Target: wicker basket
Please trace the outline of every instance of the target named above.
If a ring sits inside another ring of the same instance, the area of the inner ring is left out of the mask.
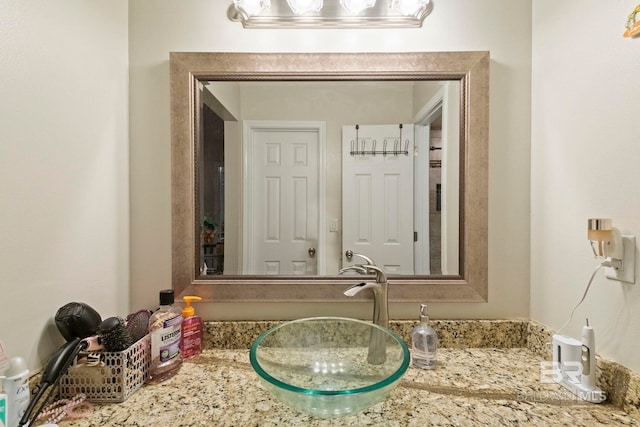
[[[85,394],[88,401],[93,402],[123,402],[140,387],[148,378],[151,359],[150,354],[150,336],[146,335],[130,347],[121,352],[101,352],[101,366],[72,365],[60,379],[60,398],[70,398],[79,393]]]

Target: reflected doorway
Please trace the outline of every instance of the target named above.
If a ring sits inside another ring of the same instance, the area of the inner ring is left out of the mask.
[[[225,188],[224,147],[224,121],[207,105],[203,103],[201,112],[202,116],[201,155],[203,165],[200,169],[200,214],[201,222],[200,226],[201,256],[201,269],[203,274],[212,275],[224,273],[224,229],[225,221],[224,212]]]

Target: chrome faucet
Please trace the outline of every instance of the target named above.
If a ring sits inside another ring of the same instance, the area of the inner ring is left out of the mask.
[[[354,253],[353,255],[364,259],[368,264],[358,264],[340,269],[340,273],[351,271],[355,271],[362,274],[376,273],[376,282],[365,282],[354,285],[348,288],[344,292],[345,295],[351,297],[366,289],[372,289],[374,299],[372,323],[387,329],[389,326],[388,303],[388,281],[385,273],[380,267],[376,266],[372,259],[363,255]],[[373,328],[371,334],[369,346],[368,361],[372,364],[383,364],[386,360],[385,332]]]

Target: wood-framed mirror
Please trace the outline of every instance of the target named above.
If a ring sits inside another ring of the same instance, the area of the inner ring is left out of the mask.
[[[450,257],[455,268],[445,267],[426,272],[415,266],[399,275],[389,270],[390,300],[397,301],[487,302],[487,279],[489,62],[489,52],[381,53],[201,53],[173,52],[170,56],[172,175],[172,285],[178,295],[195,294],[216,301],[320,301],[343,300],[342,289],[364,277],[336,275],[338,268],[347,263],[345,242],[341,241],[331,247],[329,240],[352,226],[342,223],[344,212],[324,214],[320,223],[322,268],[274,275],[268,270],[256,270],[247,262],[249,250],[258,245],[247,239],[249,225],[256,222],[255,218],[241,219],[250,201],[247,182],[256,168],[249,161],[246,135],[264,124],[246,112],[257,110],[235,102],[243,96],[225,96],[230,92],[246,94],[250,88],[269,86],[262,99],[281,98],[276,94],[291,94],[293,86],[329,84],[332,102],[340,97],[335,95],[343,87],[371,90],[379,87],[384,94],[412,87],[409,97],[416,100],[415,87],[432,83],[456,88],[453,97],[457,120],[452,152],[457,156],[450,169],[456,171],[455,190],[454,232],[447,243],[456,250]],[[223,167],[218,166],[217,187],[236,195],[235,203],[215,193],[220,202],[214,210],[220,214],[214,218],[205,208],[203,189],[209,185],[204,141],[205,104],[215,115],[229,135],[224,138]],[[388,122],[404,123],[404,135],[417,118],[414,105],[413,112],[399,118],[395,116]],[[305,123],[327,123],[325,133],[336,127],[335,120],[327,122],[324,112],[312,117],[303,117]],[[337,164],[349,155],[324,153],[325,163]],[[316,244],[309,244],[308,255],[316,257]],[[349,138],[332,144],[348,148]],[[215,251],[223,252],[223,260],[213,269],[211,264],[222,258]],[[383,144],[380,140],[378,160],[388,156],[380,150]],[[367,125],[380,125],[379,119],[371,119]],[[204,231],[210,231],[211,240],[203,240]],[[365,248],[355,247],[356,252],[369,253]],[[394,265],[385,261],[376,260],[379,265]],[[342,125],[357,121],[347,117]],[[290,117],[276,117],[290,124]],[[305,103],[317,104],[312,98]],[[399,109],[394,107],[387,116]],[[295,123],[304,121],[297,117]]]

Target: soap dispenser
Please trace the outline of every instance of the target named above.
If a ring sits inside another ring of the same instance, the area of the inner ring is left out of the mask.
[[[420,304],[420,323],[412,331],[412,365],[417,368],[424,369],[435,369],[437,360],[436,355],[438,344],[438,338],[436,333],[429,325],[429,317],[427,313],[427,304]]]
[[[188,360],[198,355],[202,352],[203,326],[202,318],[196,314],[194,309],[191,305],[191,302],[195,300],[198,301],[202,299],[196,296],[184,296],[183,298],[186,304],[182,311],[183,321],[182,326],[181,349],[183,359]]]

